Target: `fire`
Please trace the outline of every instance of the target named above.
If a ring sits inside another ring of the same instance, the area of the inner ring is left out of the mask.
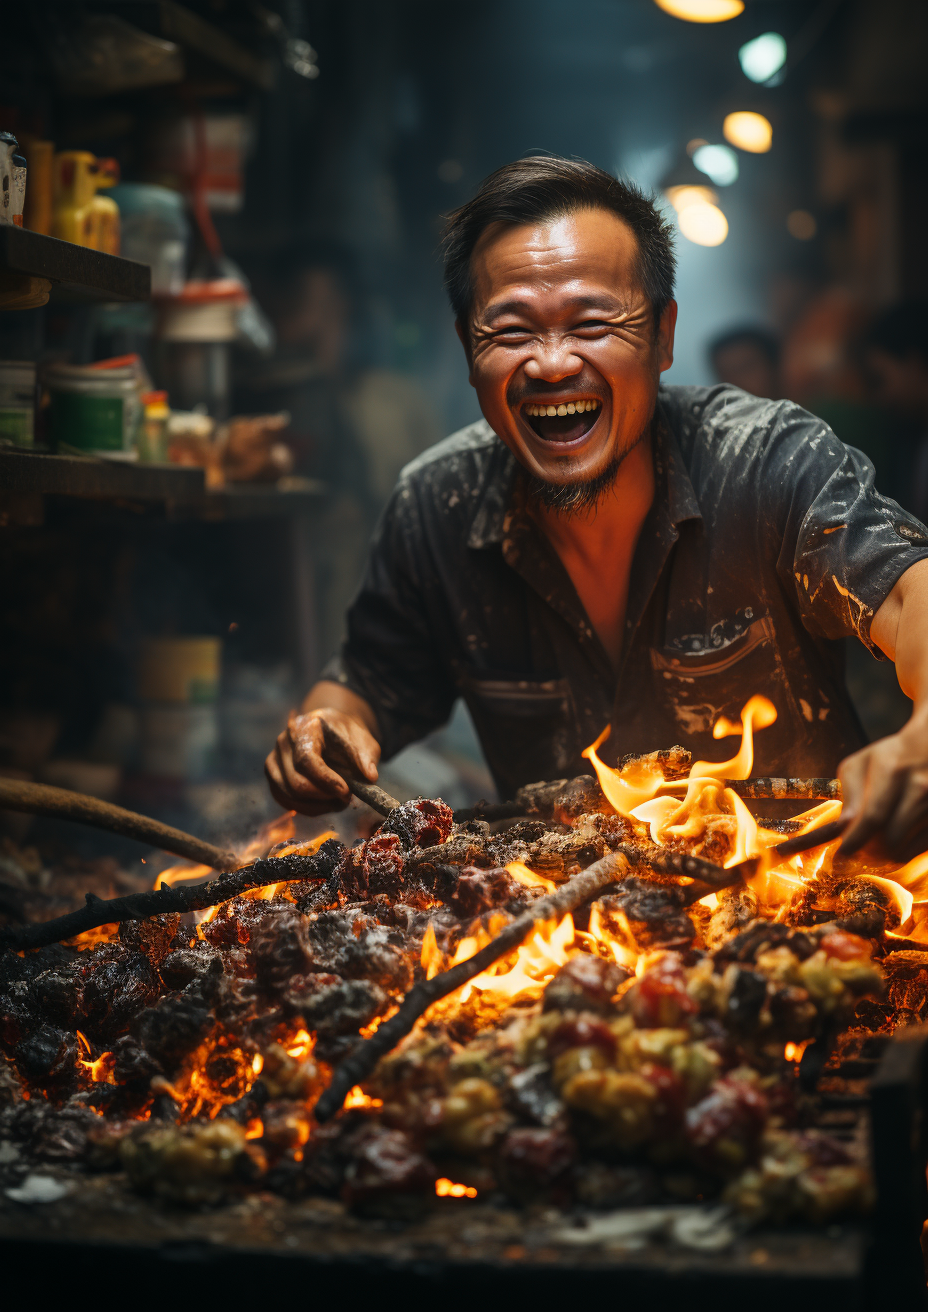
[[[508,873],[519,882],[528,887],[541,888],[547,893],[554,893],[558,886],[552,881],[540,875],[533,871],[521,861],[513,861],[505,867]]]
[[[364,1093],[360,1086],[354,1086],[347,1095],[344,1106],[348,1109],[374,1109],[383,1107],[383,1100],[371,1097]]]
[[[69,939],[64,941],[66,946],[74,948],[79,951],[83,951],[94,948],[99,944],[116,941],[118,937],[119,924],[114,922],[102,925],[85,931]]]
[[[298,1061],[305,1059],[311,1052],[316,1039],[303,1027],[297,1032],[286,1046],[287,1055]]]
[[[447,1178],[443,1177],[435,1180],[435,1192],[438,1197],[473,1198],[477,1197],[479,1191],[471,1186],[453,1182]]]
[[[806,1039],[799,1042],[787,1042],[784,1049],[784,1058],[786,1061],[799,1063],[806,1049],[813,1040],[811,1039]]]
[[[88,1073],[92,1083],[100,1083],[115,1084],[115,1059],[112,1052],[107,1051],[95,1060],[90,1060],[92,1053],[91,1045],[82,1032],[78,1030],[76,1034],[81,1051],[86,1055],[78,1058],[78,1065]]]

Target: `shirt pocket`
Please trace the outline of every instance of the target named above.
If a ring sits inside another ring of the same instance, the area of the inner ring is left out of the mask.
[[[773,621],[768,615],[753,622],[739,637],[722,649],[698,653],[682,653],[652,648],[650,652],[651,665],[658,681],[658,688],[675,724],[688,738],[711,733],[713,725],[721,715],[736,720],[749,697],[758,692],[768,697],[776,706],[781,724],[787,719],[790,707],[790,693],[777,650]]]
[[[468,699],[472,698],[486,712],[506,718],[520,719],[554,718],[567,714],[570,692],[567,679],[536,680],[466,676],[462,682],[462,690]]]

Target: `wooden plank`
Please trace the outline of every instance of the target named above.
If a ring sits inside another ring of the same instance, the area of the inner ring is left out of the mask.
[[[162,465],[155,466],[58,455],[47,455],[21,451],[0,451],[0,489],[8,499],[12,495],[20,496],[51,495],[98,499],[123,499],[180,503],[198,503],[205,494],[204,470],[198,468]]]
[[[256,55],[220,29],[173,0],[160,0],[160,23],[162,35],[197,52],[263,90],[271,89],[274,79],[274,68],[271,62]]]
[[[143,301],[151,298],[151,271],[148,265],[103,253],[12,225],[0,225],[0,268],[44,278],[91,299]]]

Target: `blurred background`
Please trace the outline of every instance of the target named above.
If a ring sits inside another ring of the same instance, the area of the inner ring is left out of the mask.
[[[529,151],[584,157],[651,190],[678,226],[680,320],[671,384],[726,382],[808,406],[875,461],[878,487],[924,518],[928,510],[928,256],[925,245],[928,6],[917,0],[520,0],[265,0],[126,0],[110,2],[9,4],[0,49],[0,128],[13,135],[6,156],[27,166],[23,229],[69,240],[103,259],[63,274],[0,255],[0,444],[0,660],[0,770],[117,799],[205,834],[241,834],[272,814],[260,765],[285,717],[335,646],[372,527],[403,463],[479,414],[441,285],[439,236],[443,215],[466,200],[489,171]],[[459,707],[449,728],[387,766],[384,783],[402,796],[428,792],[461,806],[493,791],[466,716]],[[855,645],[849,652],[851,687],[872,735],[896,728],[908,710],[891,670]],[[9,854],[55,827],[3,816]],[[152,299],[135,296],[116,257],[152,267]],[[99,417],[119,407],[118,433]]]

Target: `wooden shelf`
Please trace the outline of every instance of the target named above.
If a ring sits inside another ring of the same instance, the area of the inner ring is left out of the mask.
[[[147,265],[80,246],[12,225],[0,225],[0,269],[47,279],[71,294],[84,299],[108,301],[144,301],[151,298],[151,270]]]
[[[0,449],[0,527],[42,525],[45,521],[45,497],[72,498],[87,503],[85,509],[93,514],[93,502],[114,503],[161,510],[171,518],[215,521],[304,516],[319,508],[326,498],[325,484],[307,479],[306,485],[292,490],[279,490],[274,484],[237,484],[207,492],[203,469],[171,464],[144,464],[107,460],[103,458],[40,454],[21,450]]]

